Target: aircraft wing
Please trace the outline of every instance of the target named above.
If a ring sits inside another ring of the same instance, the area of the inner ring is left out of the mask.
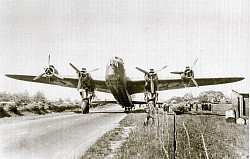
[[[42,77],[36,80],[32,80],[37,76],[25,75],[21,75],[7,74],[6,76],[14,79],[32,82],[48,84],[55,85],[63,86],[64,87],[77,88],[78,81],[78,77],[63,77],[63,79],[58,79],[50,81],[45,77]],[[228,77],[226,78],[195,78],[195,79],[199,86],[203,86],[221,84],[230,83],[240,81],[244,79],[245,78],[239,77]],[[158,80],[158,91],[168,90],[185,88],[185,86],[181,79],[164,79],[162,80]],[[131,81],[133,80],[128,80],[127,85],[127,89],[129,94],[141,93],[145,92],[145,81],[143,80],[137,80]],[[105,81],[103,80],[94,80],[94,82],[96,86],[96,91],[110,93],[110,91],[106,85]],[[187,87],[196,87],[194,86],[196,85],[192,84],[188,86],[186,86]]]
[[[204,86],[221,84],[230,83],[240,81],[244,79],[243,77],[228,77],[224,78],[195,78],[195,79],[199,86]],[[182,81],[181,79],[164,79],[162,80],[158,80],[158,91],[169,90],[185,88],[185,86],[185,85]],[[140,80],[134,81],[130,80],[127,85],[129,94],[141,93],[145,92],[144,86],[145,88],[145,82],[144,80]],[[186,86],[187,87],[194,87],[196,86],[192,83],[188,86]]]
[[[27,75],[20,75],[10,74],[6,74],[7,77],[15,79],[20,80],[31,82],[41,83],[46,84],[57,85],[65,87],[76,88],[77,88],[78,82],[78,78],[76,77],[63,77],[63,79],[58,79],[49,81],[46,77],[42,77],[36,80],[32,80],[37,76]],[[94,80],[94,82],[96,86],[96,91],[105,92],[110,93],[110,91],[106,85],[105,81],[103,80]]]

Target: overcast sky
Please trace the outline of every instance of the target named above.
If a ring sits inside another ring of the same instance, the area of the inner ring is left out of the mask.
[[[202,91],[214,89],[222,91],[229,95],[232,88],[241,92],[249,92],[249,42],[249,0],[145,0],[43,0],[11,0],[9,1],[0,1],[0,49],[1,53],[0,66],[0,91],[13,92],[23,92],[27,89],[32,95],[39,90],[43,91],[48,98],[64,98],[81,99],[75,89],[32,83],[10,79],[3,75],[10,73],[36,75],[41,74],[47,65],[48,54],[51,54],[51,62],[58,70],[61,75],[76,75],[74,70],[69,65],[70,61],[78,67],[85,67],[89,69],[102,68],[91,75],[104,77],[106,65],[111,56],[119,56],[124,60],[127,73],[129,77],[144,77],[141,73],[135,69],[136,66],[146,69],[159,68],[167,62],[168,68],[159,73],[161,78],[174,77],[179,78],[179,75],[171,75],[169,71],[183,71],[186,65],[191,65],[195,59],[199,59],[194,69],[196,77],[246,77],[244,81],[232,84],[186,89],[175,91],[167,91],[161,96],[169,97],[190,92],[197,94]]]

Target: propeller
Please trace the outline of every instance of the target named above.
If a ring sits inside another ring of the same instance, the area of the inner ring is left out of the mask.
[[[167,69],[167,65],[164,65],[164,66],[157,70],[156,69],[156,73],[157,73],[165,69],[166,67]]]
[[[192,70],[196,64],[198,60],[198,59],[197,57],[190,69]]]
[[[136,69],[146,74],[148,74],[150,73],[138,67],[136,67]]]
[[[192,81],[195,85],[197,87],[199,87],[197,82],[196,81],[193,76],[190,76],[190,77]],[[198,60],[198,58],[196,58],[196,59],[193,63],[190,68],[190,70],[194,70],[193,69],[196,64]],[[179,75],[186,73],[182,71],[173,71],[175,72],[171,72],[169,73],[176,74],[181,74]]]
[[[149,74],[149,72],[142,69],[138,67],[136,67],[136,69],[146,74]],[[165,69],[166,67],[167,69],[167,65],[165,65],[159,69],[154,72],[157,73]]]
[[[199,87],[198,83],[196,81],[193,76],[191,76],[191,80],[192,80],[196,87]]]
[[[86,73],[81,73],[81,71],[71,63],[69,63],[71,67],[75,70],[78,75],[78,81],[77,90],[78,92],[81,87],[82,83],[82,81],[81,83],[83,76],[84,75],[85,75],[91,72],[93,72],[99,70],[99,68],[94,69],[89,71],[84,72]]]
[[[155,89],[154,85],[153,78],[154,77],[150,76],[150,81],[151,93],[154,93],[155,92],[154,87]]]
[[[58,78],[61,79],[63,79],[63,77],[59,75],[56,73],[55,74],[55,70],[54,66],[50,65],[50,54],[48,57],[48,66],[49,67],[45,68],[44,69],[45,72],[39,75],[32,79],[35,80],[42,78],[45,74],[46,76],[47,77],[51,77],[53,75]]]
[[[153,69],[150,71],[154,71],[154,74],[150,74],[147,70],[146,72],[145,70],[138,67],[136,67],[136,69],[142,72],[147,75],[150,80],[150,83],[151,93],[154,93],[155,92],[155,88],[154,84],[155,86],[153,76],[157,77],[157,73],[161,71],[167,67],[167,65],[165,65],[159,69],[155,71]]]
[[[32,79],[35,80],[40,79],[44,74],[45,76],[45,73],[43,73],[39,75]]]
[[[197,82],[196,81],[193,76],[191,76],[191,80],[192,80],[196,87],[199,87]],[[198,60],[198,59],[197,57],[190,69],[192,70],[196,64]]]
[[[181,71],[173,71],[175,72],[171,72],[169,73],[176,74],[183,74],[185,72]]]

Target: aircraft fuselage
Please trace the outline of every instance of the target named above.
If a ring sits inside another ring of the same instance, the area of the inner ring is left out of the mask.
[[[124,67],[124,64],[121,58],[117,57],[111,58],[106,68],[106,73],[105,80],[108,87],[111,92],[116,100],[118,104],[122,105],[124,107],[129,107],[133,105],[132,102],[131,97],[128,92],[127,89],[127,78]]]

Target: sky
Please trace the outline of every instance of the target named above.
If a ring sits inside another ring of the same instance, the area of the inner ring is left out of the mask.
[[[136,70],[135,66],[148,70],[152,68],[158,69],[167,63],[167,68],[159,73],[159,78],[180,78],[180,75],[171,75],[170,71],[183,71],[187,65],[191,65],[197,57],[198,61],[194,69],[196,77],[246,77],[244,81],[230,84],[175,90],[160,92],[161,98],[165,99],[175,95],[183,95],[191,91],[194,95],[207,90],[218,90],[229,96],[232,89],[241,92],[249,92],[249,43],[249,0],[144,0],[45,0],[12,0],[8,1],[0,1],[0,91],[14,93],[27,91],[32,95],[39,91],[44,92],[45,96],[50,99],[62,98],[81,99],[76,89],[19,81],[8,78],[3,74],[18,74],[37,75],[43,73],[43,68],[47,67],[48,55],[51,54],[51,63],[56,67],[60,74],[76,76],[75,71],[69,66],[69,62],[75,64],[78,68],[85,67],[90,70],[96,68],[101,69],[91,74],[95,78],[104,79],[106,63],[113,56],[120,56],[124,61],[127,74],[130,77],[143,79],[143,74]],[[100,93],[100,97],[107,95]]]

